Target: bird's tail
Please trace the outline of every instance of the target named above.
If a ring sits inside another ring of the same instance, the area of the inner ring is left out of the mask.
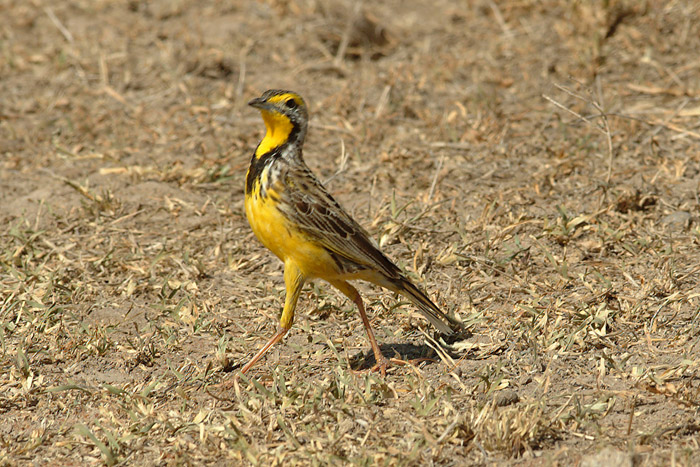
[[[431,301],[429,297],[410,281],[402,277],[402,278],[392,281],[390,289],[402,295],[410,300],[428,320],[437,329],[443,334],[450,335],[456,331],[453,327],[462,328],[461,324],[443,312]]]

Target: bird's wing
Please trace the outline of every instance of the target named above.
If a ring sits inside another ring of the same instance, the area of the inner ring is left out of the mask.
[[[282,199],[278,206],[297,227],[333,254],[342,259],[345,267],[351,272],[368,269],[383,273],[389,279],[400,279],[403,275],[397,266],[382,253],[366,231],[351,217],[325,189],[307,167],[293,169],[285,178],[287,189],[281,190]]]

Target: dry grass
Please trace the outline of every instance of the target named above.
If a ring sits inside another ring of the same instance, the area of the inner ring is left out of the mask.
[[[596,454],[644,465],[691,465],[700,453],[698,434],[700,315],[698,197],[700,110],[700,9],[693,1],[497,2],[383,2],[358,8],[340,1],[189,2],[67,1],[54,4],[8,0],[0,3],[0,205],[0,464],[282,464],[462,464],[509,463],[570,465]],[[242,210],[244,171],[263,126],[246,101],[271,86],[295,89],[310,100],[313,118],[305,157],[343,204],[374,234],[389,254],[473,332],[469,339],[447,343],[431,333],[413,311],[382,291],[363,287],[384,353],[428,360],[418,365],[394,368],[386,378],[351,371],[372,365],[365,335],[355,309],[322,282],[306,288],[291,336],[227,395],[211,386],[231,376],[273,331],[283,299],[281,265],[253,239]]]

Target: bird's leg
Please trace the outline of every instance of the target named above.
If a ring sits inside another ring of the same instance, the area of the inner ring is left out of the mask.
[[[386,372],[389,362],[382,353],[377,343],[372,329],[364,308],[363,300],[358,292],[354,301],[357,306],[359,311],[365,328],[367,332],[369,341],[375,356],[376,365],[373,368],[373,370],[379,369],[383,377],[386,376]]]
[[[285,265],[284,277],[286,290],[285,304],[280,321],[280,325],[277,331],[251,360],[242,368],[241,373],[244,374],[249,371],[251,367],[267,353],[271,347],[280,341],[291,327],[293,323],[295,310],[299,296],[305,282],[305,277],[294,263],[288,262]],[[222,388],[228,388],[232,386],[232,380],[222,384]]]
[[[280,326],[274,335],[270,339],[250,361],[242,368],[241,373],[244,374],[261,358],[262,358],[273,345],[277,343],[282,339],[289,329],[284,327]]]
[[[372,369],[374,371],[379,370],[383,376],[386,376],[386,372],[389,362],[382,354],[376,340],[364,307],[363,301],[358,291],[351,285],[347,282],[343,281],[339,281],[330,283],[339,290],[351,300],[353,301],[358,308],[362,321],[367,333],[370,344],[375,356],[376,364]]]

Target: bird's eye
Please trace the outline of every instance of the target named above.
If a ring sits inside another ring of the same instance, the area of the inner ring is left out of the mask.
[[[297,108],[297,103],[292,97],[285,102],[286,107],[293,109]]]

